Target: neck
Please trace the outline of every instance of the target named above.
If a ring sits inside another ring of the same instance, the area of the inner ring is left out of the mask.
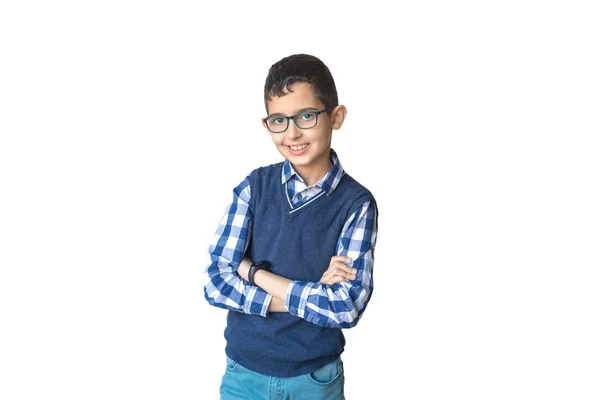
[[[323,178],[331,168],[333,164],[331,162],[329,153],[324,155],[323,160],[316,160],[311,165],[299,166],[294,165],[294,169],[303,180],[307,186],[313,185]]]

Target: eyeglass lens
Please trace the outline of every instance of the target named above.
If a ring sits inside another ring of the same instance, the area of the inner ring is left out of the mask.
[[[311,128],[315,126],[317,122],[317,112],[304,112],[294,116],[292,118],[297,126],[302,129],[307,129]],[[287,129],[289,122],[289,118],[284,117],[280,116],[274,116],[267,119],[267,123],[268,127],[272,132],[277,133],[285,131]]]

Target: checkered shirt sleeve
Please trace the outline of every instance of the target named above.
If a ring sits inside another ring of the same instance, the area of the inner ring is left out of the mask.
[[[349,256],[353,261],[347,265],[357,269],[357,278],[351,281],[338,283],[331,285],[316,282],[294,281],[289,285],[286,297],[285,304],[289,312],[317,325],[326,327],[339,328],[350,328],[356,325],[364,312],[373,290],[373,263],[377,232],[377,208],[373,202],[366,201],[361,208],[350,217],[344,226],[337,243],[337,256]]]
[[[250,284],[238,275],[236,271],[243,258],[249,242],[249,234],[252,222],[249,204],[251,194],[249,176],[233,190],[233,201],[228,207],[220,222],[215,235],[209,246],[209,264],[203,275],[203,281],[205,297],[211,305],[248,314],[254,314],[266,317],[272,296],[261,288]]]

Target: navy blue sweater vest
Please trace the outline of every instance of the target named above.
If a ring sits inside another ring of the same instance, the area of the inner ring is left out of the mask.
[[[265,260],[272,262],[273,273],[292,280],[318,282],[328,267],[331,257],[336,254],[336,244],[345,223],[351,214],[360,208],[365,201],[374,199],[370,192],[347,174],[343,176],[339,184],[331,194],[322,193],[301,207],[293,209],[281,179],[282,162],[254,170],[250,175],[251,195],[250,203],[253,219],[251,239],[246,255],[254,262]],[[310,373],[335,360],[344,350],[345,340],[341,329],[319,326],[286,312],[273,312],[264,317],[229,310],[225,330],[226,354],[241,365],[260,374],[278,377],[290,377]]]

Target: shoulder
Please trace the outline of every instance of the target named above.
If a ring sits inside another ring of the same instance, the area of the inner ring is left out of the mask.
[[[281,162],[263,166],[253,169],[249,175],[251,182],[261,179],[270,178],[276,175],[280,175],[283,167],[284,162]]]
[[[249,173],[234,189],[234,201],[238,203],[241,201],[247,204],[251,205],[257,194],[262,192],[261,188],[265,182],[273,181],[273,177],[278,174],[281,174],[281,170],[283,162],[273,164],[256,168]]]
[[[367,197],[371,199],[369,200],[376,201],[371,191],[365,186],[359,182],[346,172],[345,171],[336,190],[340,189],[343,196],[349,199],[356,197]]]
[[[347,218],[350,218],[358,212],[372,212],[377,210],[377,205],[375,197],[370,190],[347,173],[345,172],[338,186],[334,191],[340,191],[340,196],[344,203],[348,204],[348,209]]]
[[[248,192],[252,191],[252,196],[247,196],[254,201],[257,197],[261,199],[261,193],[270,190],[269,187],[273,190],[273,185],[281,181],[281,172],[284,162],[280,162],[256,168],[249,173],[245,180]]]

